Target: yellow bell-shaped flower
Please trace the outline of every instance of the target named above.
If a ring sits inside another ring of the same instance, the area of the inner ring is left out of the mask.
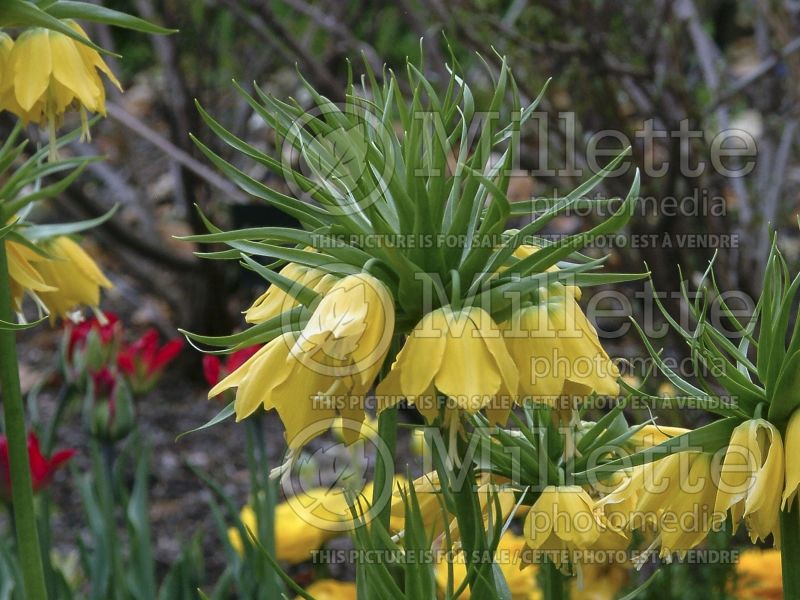
[[[752,541],[764,540],[772,533],[776,542],[779,534],[779,518],[781,497],[784,487],[784,449],[779,431],[770,422],[759,418],[746,421],[734,429],[722,464],[715,507],[715,511],[723,515],[730,511],[734,527],[744,518]]]
[[[634,530],[653,526],[660,537],[662,558],[675,553],[682,557],[692,548],[703,541],[719,517],[714,509],[717,489],[717,477],[713,470],[712,454],[694,451],[684,451],[671,454],[655,462],[652,468],[639,468],[632,483],[637,493],[637,503],[630,525]]]
[[[245,319],[247,323],[259,324],[277,316],[299,305],[299,300],[276,285],[271,285],[267,289],[245,312]],[[296,282],[304,287],[309,288],[321,294],[327,293],[336,281],[336,277],[317,269],[294,263],[289,263],[281,269],[280,274],[289,279]]]
[[[387,377],[377,386],[379,411],[395,404],[403,397],[415,405],[430,424],[439,416],[438,392],[448,398],[447,408],[452,416],[463,410],[471,414],[485,408],[490,421],[504,424],[517,393],[519,374],[496,325],[489,314],[481,308],[473,307],[455,311],[446,306],[428,313],[412,331],[396,358]]]
[[[345,442],[351,444],[360,438],[360,427],[355,426],[365,421],[364,400],[388,352],[394,324],[394,309],[391,296],[383,284],[369,275],[363,274],[343,278],[336,283],[322,300],[301,332],[288,332],[270,341],[237,369],[209,391],[209,398],[233,387],[237,388],[234,407],[237,421],[247,418],[261,406],[266,410],[275,409],[283,422],[289,447],[293,449],[299,448],[334,425],[337,415],[342,418],[340,429]]]
[[[569,562],[578,561],[577,551],[591,549],[600,538],[604,526],[594,502],[587,492],[579,486],[546,486],[525,518],[524,533],[528,547],[546,557],[557,566],[563,569]]]
[[[98,72],[102,71],[117,88],[121,89],[119,82],[102,59],[97,51],[61,33],[43,28],[32,28],[23,32],[11,47],[5,60],[4,75],[0,84],[0,108],[11,111],[24,120],[49,125],[53,134],[65,111],[72,107],[105,114],[105,89]],[[73,22],[68,22],[69,26],[83,37],[87,36],[80,26]],[[8,41],[3,41],[0,45],[8,47]]]
[[[11,286],[11,294],[17,311],[21,311],[22,299],[26,292],[33,294],[48,291],[56,291],[54,287],[46,283],[36,266],[49,260],[23,244],[9,241],[4,241]]]
[[[601,345],[596,330],[588,320],[570,291],[560,284],[555,284],[546,289],[540,289],[539,304],[522,308],[514,313],[509,321],[503,324],[503,334],[510,352],[520,372],[519,389],[521,396],[551,402],[564,393],[565,384],[569,382],[585,389],[589,393],[593,392],[603,395],[616,395],[620,392],[617,382],[619,371]]]
[[[394,331],[395,311],[393,299],[389,290],[381,281],[366,273],[346,276],[335,282],[324,295],[298,337],[292,350],[292,355],[310,368],[323,374],[339,377],[353,377],[363,386],[371,387],[388,353]]]
[[[291,350],[297,338],[297,333],[289,332],[278,337],[266,344],[248,360],[209,391],[209,399],[231,388],[237,388],[234,406],[237,422],[251,415],[262,405],[265,410],[276,409],[284,425],[287,444],[294,450],[329,429],[338,413],[330,396],[339,390],[349,399],[349,392],[356,392],[351,378],[341,389],[337,389],[337,378],[312,370],[291,356]],[[354,412],[340,412],[348,420],[354,419],[363,420],[363,410]],[[352,427],[344,430],[345,435],[352,431]],[[355,439],[346,441],[355,441],[359,435],[353,431]]]
[[[49,312],[53,321],[57,316],[68,317],[82,306],[98,307],[100,302],[100,289],[113,287],[92,258],[80,245],[67,236],[59,236],[41,244],[42,248],[51,255],[51,259],[37,263],[36,268],[45,282],[54,289],[37,291],[37,295]]]
[[[277,559],[293,565],[309,560],[313,552],[319,549],[329,540],[341,534],[341,530],[333,525],[346,515],[344,505],[340,508],[339,504],[343,496],[340,492],[326,488],[313,488],[275,506],[275,550]],[[258,536],[258,519],[251,505],[245,505],[240,512],[240,519],[247,532]],[[238,528],[232,526],[228,531],[228,538],[231,544],[238,553],[243,554],[244,546]],[[314,513],[307,512],[304,507],[313,507]],[[328,522],[333,526],[327,527]]]

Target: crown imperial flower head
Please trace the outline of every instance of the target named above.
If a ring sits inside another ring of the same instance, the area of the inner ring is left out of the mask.
[[[0,66],[3,70],[0,82],[0,109],[8,110],[27,122],[47,124],[53,135],[68,108],[79,108],[84,116],[86,111],[105,114],[105,88],[98,71],[102,72],[121,91],[121,85],[96,50],[62,33],[44,28],[32,28],[23,32],[15,42],[10,43],[7,35],[0,39]],[[72,21],[67,24],[78,34],[86,39],[86,34],[80,26]],[[88,136],[88,126],[84,118],[84,134]]]

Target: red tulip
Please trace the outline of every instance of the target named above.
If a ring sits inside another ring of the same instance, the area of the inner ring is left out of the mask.
[[[119,368],[127,377],[132,389],[136,393],[143,393],[151,389],[167,365],[176,358],[183,348],[183,340],[179,339],[172,340],[160,347],[159,342],[159,335],[157,331],[151,328],[137,341],[121,349],[117,359],[117,364]]]
[[[96,331],[101,345],[105,346],[111,343],[119,329],[119,318],[113,313],[105,313],[105,320],[101,321],[96,316],[76,324],[68,324],[67,329],[69,335],[67,351],[68,358],[71,359],[76,348],[85,345],[88,337],[92,331]]]
[[[41,453],[39,441],[35,433],[29,432],[27,445],[34,494],[49,484],[55,472],[75,455],[76,449],[67,449],[57,452],[49,459],[45,458]],[[6,436],[0,436],[0,499],[11,502],[11,484],[8,443]]]
[[[90,432],[94,437],[107,442],[114,442],[127,436],[132,430],[135,425],[135,410],[129,387],[122,375],[103,367],[100,371],[91,373],[91,380],[92,384],[87,390],[87,405],[90,409]]]
[[[92,318],[77,324],[67,326],[63,348],[64,365],[68,379],[78,382],[83,382],[87,372],[97,370],[114,361],[118,347],[122,337],[122,325],[116,315],[108,312],[103,320]]]

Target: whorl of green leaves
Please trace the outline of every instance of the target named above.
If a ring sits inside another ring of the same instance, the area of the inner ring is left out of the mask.
[[[773,242],[766,266],[762,292],[749,315],[743,319],[740,310],[734,310],[719,289],[710,263],[695,292],[691,292],[681,277],[681,300],[695,324],[689,328],[674,318],[655,294],[655,299],[664,318],[685,342],[690,352],[693,377],[691,381],[671,368],[636,321],[632,321],[653,361],[653,366],[678,390],[675,397],[662,397],[651,395],[620,380],[626,394],[646,401],[655,408],[690,405],[717,415],[717,419],[708,424],[631,456],[617,450],[640,426],[629,428],[622,414],[623,402],[592,425],[577,448],[584,457],[592,453],[600,459],[590,466],[585,458],[569,466],[571,475],[580,484],[603,478],[618,470],[657,460],[671,453],[691,449],[715,452],[727,446],[734,428],[748,418],[765,418],[783,430],[788,419],[800,406],[800,322],[796,319],[800,274],[792,278],[777,243]],[[523,445],[522,450],[527,456],[538,456]],[[711,322],[712,314],[722,319],[718,324]],[[540,483],[534,477],[530,483]]]
[[[761,295],[746,320],[741,320],[741,310],[733,310],[726,301],[726,295],[719,291],[710,263],[695,294],[690,292],[682,280],[681,287],[682,300],[696,324],[692,329],[687,329],[671,316],[658,300],[662,314],[672,327],[685,341],[691,353],[693,370],[697,375],[697,382],[691,383],[670,369],[636,324],[656,365],[684,397],[693,399],[708,410],[720,415],[747,418],[761,416],[780,426],[800,404],[800,322],[796,318],[798,289],[800,285],[800,275],[792,276],[775,240],[772,245],[766,266]],[[710,322],[711,306],[724,322],[725,329],[737,335],[730,336]]]
[[[545,205],[545,209],[527,213],[533,220],[519,230],[508,231],[509,218],[523,214],[508,198],[511,171],[518,163],[520,129],[532,117],[542,95],[524,107],[514,79],[504,60],[497,74],[490,72],[493,90],[484,106],[480,106],[468,83],[452,67],[449,80],[437,88],[410,62],[404,78],[385,70],[380,83],[368,66],[358,85],[350,73],[344,104],[335,104],[304,82],[311,104],[310,108],[294,100],[282,101],[256,87],[253,95],[236,86],[253,111],[276,133],[276,151],[273,156],[236,136],[198,105],[203,120],[224,143],[289,184],[289,194],[262,183],[194,137],[196,144],[215,166],[247,193],[297,219],[303,228],[263,227],[224,232],[205,220],[210,233],[183,238],[198,243],[224,243],[231,249],[198,253],[210,259],[235,260],[292,294],[306,307],[317,299],[314,292],[285,284],[251,258],[269,258],[274,268],[289,261],[338,275],[367,270],[387,284],[397,302],[397,331],[409,331],[426,311],[443,304],[483,306],[498,320],[507,318],[512,296],[533,300],[539,288],[560,279],[584,286],[628,280],[641,276],[597,273],[603,262],[578,254],[577,250],[599,236],[617,231],[627,223],[638,191],[638,171],[629,193],[613,216],[588,231],[562,238],[521,261],[512,256],[517,247],[532,240],[554,218],[581,202],[624,160],[627,150],[571,193],[554,201],[521,203],[528,210]],[[188,334],[193,341],[230,349],[266,341],[282,332],[286,319],[275,319],[234,336],[217,338]],[[433,306],[424,306],[424,291],[433,289]],[[547,268],[559,263],[559,272],[547,273]]]

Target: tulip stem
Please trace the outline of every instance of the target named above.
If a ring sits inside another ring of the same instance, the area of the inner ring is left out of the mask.
[[[787,510],[780,513],[781,539],[781,556],[783,568],[782,573],[784,598],[800,598],[800,571],[795,566],[800,554],[800,506],[795,500]]]
[[[32,483],[27,445],[27,436],[23,401],[20,386],[17,358],[16,335],[14,331],[0,327],[0,384],[9,454],[11,488],[17,544],[25,591],[24,597],[30,600],[45,600],[47,596],[34,507]],[[5,243],[0,240],[0,319],[9,323],[14,322],[10,281]]]

